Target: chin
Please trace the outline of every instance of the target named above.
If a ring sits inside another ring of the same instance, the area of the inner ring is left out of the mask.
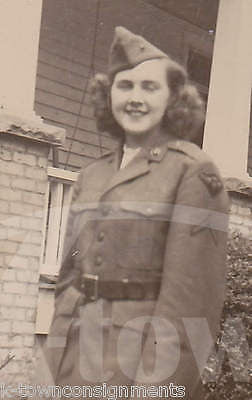
[[[134,135],[143,135],[148,134],[151,130],[151,129],[145,126],[141,125],[140,124],[136,126],[137,125],[125,124],[126,125],[122,128],[124,129],[126,133]]]

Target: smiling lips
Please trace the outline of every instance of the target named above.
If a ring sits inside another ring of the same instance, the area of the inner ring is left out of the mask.
[[[127,114],[134,117],[134,116],[139,117],[146,115],[149,112],[137,109],[127,109],[125,110]]]

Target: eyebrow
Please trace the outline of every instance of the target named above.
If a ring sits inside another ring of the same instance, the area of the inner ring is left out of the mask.
[[[160,85],[159,81],[147,80],[145,80],[141,83],[148,84]]]
[[[141,83],[144,85],[151,85],[159,87],[160,86],[160,82],[159,81],[147,80],[143,80]],[[134,83],[133,80],[129,79],[119,79],[121,80],[117,80],[117,84],[130,84]]]
[[[119,79],[121,80],[117,80],[116,83],[119,84],[123,83],[124,84],[130,84],[133,82],[129,79]]]

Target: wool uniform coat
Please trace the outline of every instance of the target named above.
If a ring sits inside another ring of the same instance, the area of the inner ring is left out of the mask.
[[[48,362],[57,384],[77,385],[106,382],[117,385],[175,385],[185,386],[186,398],[197,398],[196,391],[203,368],[217,334],[224,297],[225,275],[225,251],[228,217],[228,201],[218,170],[205,153],[192,143],[173,138],[161,146],[142,150],[124,169],[120,169],[120,152],[108,154],[82,170],[75,186],[65,242],[64,259],[56,289],[55,313],[48,339]],[[85,304],[85,288],[81,289],[80,284],[83,273],[94,274],[107,282],[129,280],[135,282],[149,282],[160,279],[160,291],[156,299],[148,298],[148,285],[146,285],[147,297],[142,298],[141,289],[138,300],[127,299],[127,293],[124,300],[99,300]],[[103,343],[101,376],[96,375],[100,364],[101,337]]]

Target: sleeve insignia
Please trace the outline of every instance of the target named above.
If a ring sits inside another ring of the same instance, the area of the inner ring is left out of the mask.
[[[213,228],[212,230],[211,222],[211,218],[210,215],[206,215],[208,216],[198,224],[197,225],[193,225],[190,232],[191,236],[193,236],[197,234],[203,232],[201,231],[207,230],[209,233],[213,241],[216,246],[218,245],[218,241],[216,232]]]
[[[199,177],[202,181],[207,187],[207,188],[210,193],[210,194],[215,195],[220,192],[220,191],[223,187],[223,185],[220,179],[216,174],[212,173],[204,172],[200,172],[199,175]]]

